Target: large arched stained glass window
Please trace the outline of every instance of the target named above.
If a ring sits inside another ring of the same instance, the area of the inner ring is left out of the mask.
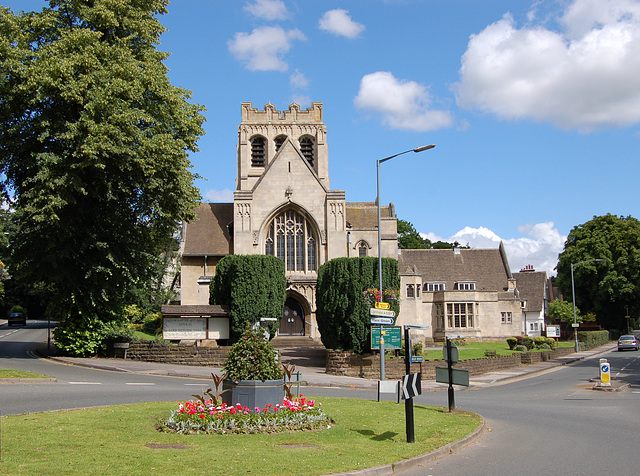
[[[274,218],[269,227],[265,243],[265,254],[277,256],[285,262],[286,271],[317,271],[317,257],[316,240],[309,224],[302,215],[293,210],[288,210]]]

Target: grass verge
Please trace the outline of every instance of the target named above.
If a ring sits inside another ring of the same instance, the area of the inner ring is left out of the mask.
[[[486,358],[485,351],[493,351],[497,352],[497,355],[508,356],[517,353],[521,353],[518,351],[510,350],[508,344],[505,342],[471,342],[464,346],[458,346],[460,359],[469,359]],[[430,350],[425,353],[425,358],[429,360],[442,359],[442,350]],[[571,342],[560,342],[558,347],[573,347],[575,343]],[[540,349],[533,349],[529,352],[540,352]]]
[[[53,475],[84,474],[207,474],[314,475],[348,471],[387,464],[426,453],[469,435],[482,423],[479,415],[463,412],[449,414],[445,408],[414,405],[415,444],[406,443],[404,405],[390,402],[332,398],[321,398],[323,409],[335,422],[330,429],[305,432],[239,435],[185,435],[159,432],[154,428],[158,419],[167,417],[170,411],[178,407],[176,402],[156,402],[68,411],[2,416],[0,474],[20,475],[25,474]]]
[[[40,378],[51,378],[45,375],[37,374],[30,372],[11,369],[0,369],[0,379],[5,378],[13,379],[22,378],[27,378],[31,379]]]

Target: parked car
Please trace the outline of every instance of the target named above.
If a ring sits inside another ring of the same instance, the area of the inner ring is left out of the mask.
[[[618,339],[617,346],[617,350],[619,351],[627,349],[635,350],[635,351],[639,350],[639,344],[638,340],[635,336],[631,335],[623,335]]]
[[[14,312],[16,313],[11,313],[8,318],[8,326],[13,326],[11,325],[16,324],[26,326],[26,316],[24,313],[20,312]]]

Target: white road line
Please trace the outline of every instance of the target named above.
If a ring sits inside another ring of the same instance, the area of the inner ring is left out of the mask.
[[[99,382],[67,382],[71,385],[100,385],[103,383]]]

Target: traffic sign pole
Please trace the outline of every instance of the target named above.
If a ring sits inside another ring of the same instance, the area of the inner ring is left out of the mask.
[[[448,407],[449,413],[455,412],[455,401],[453,385],[453,373],[451,343],[448,337],[446,337],[447,361],[448,377],[449,381],[448,390]]]
[[[380,376],[381,381],[385,381],[385,346],[383,325],[380,325]]]
[[[406,433],[407,443],[415,443],[414,419],[413,398],[411,397],[405,399],[405,411]],[[405,362],[406,376],[410,375],[411,357],[411,349],[410,328],[405,326],[404,330],[405,332]]]

